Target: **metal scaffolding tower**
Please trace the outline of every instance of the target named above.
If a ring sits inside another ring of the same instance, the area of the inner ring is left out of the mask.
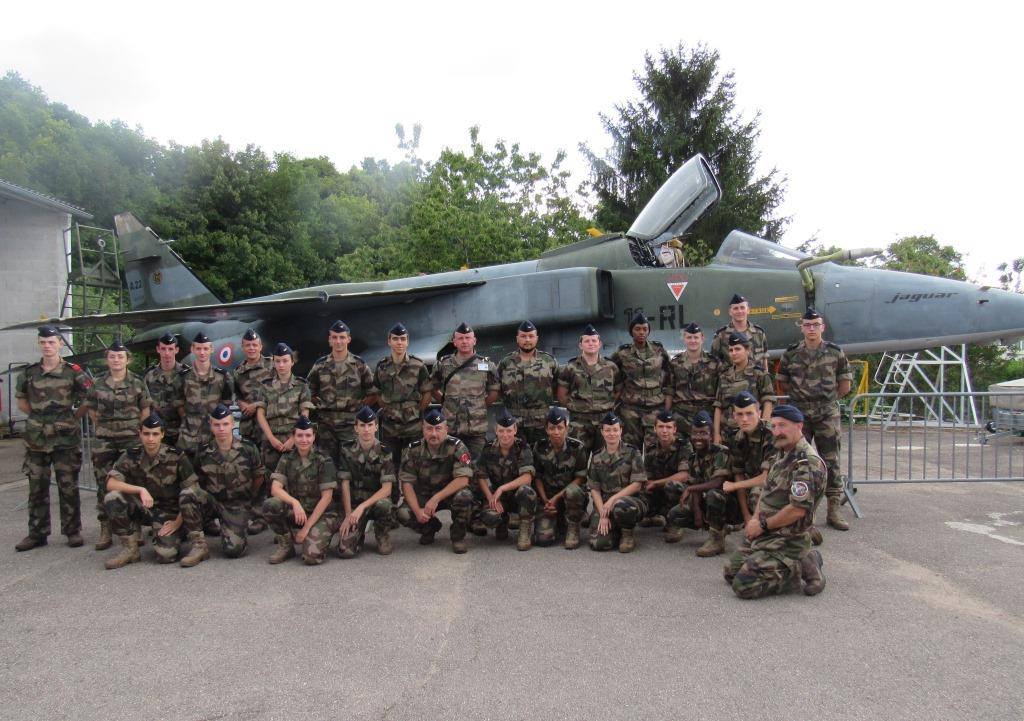
[[[124,296],[117,239],[113,230],[83,225],[74,223],[64,231],[68,273],[66,288],[60,314],[61,318],[73,315],[89,315],[112,312],[121,312],[124,308]],[[105,348],[112,335],[120,332],[120,327],[113,327],[108,330],[85,330],[76,332],[66,339],[74,354],[81,355]]]
[[[881,387],[879,393],[895,395],[895,404],[877,397],[868,416],[868,422],[881,422],[886,429],[897,419],[912,420],[914,415],[949,425],[978,427],[978,413],[973,396],[921,396],[921,394],[943,394],[948,392],[973,393],[968,364],[967,345],[961,345],[957,348],[948,346],[911,353],[885,353],[876,369],[874,379]]]

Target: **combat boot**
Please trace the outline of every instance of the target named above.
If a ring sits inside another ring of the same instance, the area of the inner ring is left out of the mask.
[[[100,525],[100,534],[98,539],[94,546],[94,550],[99,551],[109,549],[112,545],[112,536],[110,526],[108,522],[102,521]]]
[[[419,541],[420,545],[431,545],[435,539],[435,535],[441,528],[441,523],[435,518],[431,518],[423,529]]]
[[[67,541],[66,543],[68,547],[76,548],[84,545],[84,540],[81,534],[76,532],[67,535]]]
[[[724,553],[725,549],[724,540],[724,531],[720,528],[709,528],[709,538],[704,544],[697,549],[696,555],[700,557],[710,557]]]
[[[204,532],[200,531],[189,532],[188,535],[192,545],[188,554],[180,560],[181,567],[189,568],[197,565],[210,557],[209,549],[206,540]]]
[[[393,547],[390,535],[390,528],[389,523],[378,524],[378,522],[374,520],[374,533],[376,541],[377,549],[379,555],[390,555],[393,551]]]
[[[815,526],[811,526],[808,530],[809,537],[813,545],[820,546],[823,542],[823,536],[820,530]]]
[[[566,532],[564,543],[564,549],[573,550],[578,548],[580,544],[580,522],[569,522]]]
[[[477,536],[482,537],[486,536],[488,530],[479,517],[474,517],[470,523],[470,532]],[[505,534],[504,538],[507,538],[507,524],[505,527]]]
[[[663,542],[672,544],[681,541],[684,535],[684,529],[680,527],[666,526],[663,535]]]
[[[640,520],[638,524],[641,527],[661,527],[665,526],[666,520],[664,515],[658,514],[648,516]]]
[[[453,553],[458,554],[465,554],[468,550],[467,544],[464,537],[457,540],[453,539],[452,542],[452,549]]]
[[[15,547],[16,551],[21,552],[29,550],[38,547],[45,546],[48,542],[46,536],[35,536],[30,534],[17,543]]]
[[[119,540],[122,546],[121,552],[116,556],[106,561],[104,565],[107,570],[113,570],[141,560],[141,556],[139,550],[137,541],[134,537],[130,536],[118,536]]]
[[[515,513],[508,513],[508,528],[511,530],[518,530],[520,523],[520,519],[519,514]]]
[[[277,548],[275,552],[268,558],[268,563],[273,564],[279,564],[295,556],[294,544],[289,534],[283,535],[275,535],[275,541]]]
[[[528,551],[532,546],[532,541],[534,521],[531,517],[530,519],[520,518],[519,521],[517,543],[517,549],[520,551]]]
[[[629,553],[635,550],[635,542],[634,529],[630,528],[631,529],[622,528],[620,538],[618,549],[620,553]]]
[[[822,572],[823,560],[819,551],[815,549],[811,549],[801,560],[801,574],[804,584],[803,591],[805,595],[812,596],[819,594],[825,588],[826,580]]]
[[[844,531],[849,530],[850,526],[840,513],[840,497],[836,496],[829,496],[827,499],[827,524],[837,530]]]

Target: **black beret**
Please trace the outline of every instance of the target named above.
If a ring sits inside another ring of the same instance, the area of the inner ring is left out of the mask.
[[[293,351],[287,343],[283,342],[277,343],[272,352],[272,356],[281,356],[292,355]]]
[[[675,414],[671,410],[663,409],[656,414],[656,420],[663,423],[675,422]]]
[[[743,332],[732,331],[728,337],[728,346],[739,345],[749,346],[750,342],[749,338]]]
[[[691,322],[685,326],[684,326],[683,330],[688,333],[694,334],[701,333],[702,329],[700,325],[695,322]]]
[[[212,342],[210,338],[203,332],[198,332],[194,337],[192,341],[193,344],[197,344],[210,343]]]
[[[388,332],[389,336],[404,336],[408,335],[408,330],[401,322],[397,322],[392,326]]]
[[[732,406],[739,408],[745,408],[758,403],[757,399],[748,391],[744,390],[735,395],[732,400]]]
[[[649,320],[641,311],[637,311],[632,317],[628,325],[628,330],[631,332],[635,325],[649,325]]]
[[[748,301],[744,296],[739,294],[735,294],[732,298],[729,303],[730,306],[740,304]]]
[[[337,320],[330,326],[329,331],[336,333],[351,333],[349,328],[342,320]]]
[[[463,321],[456,328],[454,332],[461,334],[468,334],[473,332],[473,328]]]
[[[518,332],[532,332],[537,330],[536,326],[529,320],[525,320],[521,322],[518,328]]]
[[[558,425],[568,422],[569,415],[567,410],[559,406],[551,406],[546,417],[547,424]]]
[[[821,315],[813,308],[809,306],[805,312],[802,317],[803,320],[813,320],[820,319]]]
[[[210,416],[215,419],[220,420],[228,417],[231,415],[231,411],[229,407],[222,403],[218,403],[210,412]]]
[[[783,404],[774,408],[770,416],[774,418],[776,417],[783,418],[792,422],[801,423],[804,421],[804,414],[797,408],[795,406]]]
[[[711,426],[712,422],[711,416],[705,411],[701,409],[694,417],[691,424],[691,427],[702,428]]]
[[[588,324],[583,330],[581,336],[595,336],[600,334],[598,332],[592,324]]]
[[[43,325],[38,328],[38,337],[53,337],[59,335],[59,331],[55,326],[51,325]]]
[[[621,420],[614,412],[610,411],[600,420],[601,425],[612,425],[621,424]]]
[[[430,405],[424,412],[422,416],[422,420],[429,425],[435,426],[439,425],[445,421],[445,417],[440,407],[435,405]]]
[[[293,426],[295,430],[314,430],[314,424],[308,417],[300,415],[296,420]]]
[[[495,420],[497,425],[507,428],[511,427],[517,423],[516,417],[509,412],[508,409],[502,409],[497,415]]]
[[[248,341],[252,341],[259,340],[260,337],[254,328],[250,328],[245,331],[241,339]]]
[[[142,426],[146,428],[163,428],[165,424],[163,419],[156,411],[152,411],[142,422]]]
[[[123,344],[121,337],[116,337],[107,348],[108,351],[125,352],[129,349]]]
[[[377,413],[371,408],[369,406],[363,405],[358,411],[355,416],[355,420],[364,423],[369,423],[374,422],[377,418]]]
[[[161,336],[158,340],[158,342],[167,345],[177,345],[178,343],[177,337],[175,334],[168,332]]]

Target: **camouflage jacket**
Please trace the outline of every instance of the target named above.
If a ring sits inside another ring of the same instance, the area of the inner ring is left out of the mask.
[[[97,438],[120,439],[134,439],[138,438],[141,411],[152,406],[152,400],[144,381],[129,370],[124,380],[116,382],[111,379],[109,373],[102,374],[87,391],[85,404],[96,413],[95,434]]]
[[[108,476],[127,484],[145,488],[153,498],[155,515],[174,517],[180,512],[178,502],[180,491],[197,485],[197,477],[190,462],[185,454],[178,449],[161,444],[156,456],[151,458],[142,446],[133,447],[124,452],[114,464]]]
[[[547,353],[537,350],[534,358],[529,361],[522,361],[519,350],[507,355],[499,362],[497,370],[501,389],[501,398],[506,408],[519,419],[524,427],[543,429],[548,408],[554,404],[558,373],[557,361]]]
[[[445,486],[456,477],[461,476],[472,480],[474,473],[470,452],[467,447],[459,438],[449,435],[442,443],[437,453],[433,453],[423,439],[412,443],[403,455],[398,479],[401,484],[412,484],[417,492],[424,494],[432,494]]]
[[[582,442],[572,437],[567,437],[561,450],[555,450],[548,438],[543,439],[534,445],[533,452],[536,477],[543,485],[544,491],[548,498],[560,492],[578,478],[581,486],[587,481],[587,472],[588,454]]]
[[[44,371],[41,362],[33,363],[24,369],[17,383],[15,397],[28,402],[30,409],[26,423],[24,435],[26,449],[34,451],[47,451],[79,447],[81,435],[80,421],[74,417],[74,407],[84,402],[92,382],[88,375],[78,366],[61,360],[56,368],[48,372]]]
[[[689,360],[685,351],[673,357],[670,362],[669,375],[670,394],[673,399],[673,406],[711,406],[717,396],[720,370],[720,363],[709,353],[702,351],[700,360],[694,362]]]
[[[748,391],[758,399],[759,405],[768,402],[775,402],[776,398],[772,384],[771,376],[765,371],[749,363],[743,370],[738,370],[731,364],[722,371],[719,378],[718,394],[714,402],[714,406],[722,409],[723,419],[730,425],[735,426],[732,417],[732,401],[735,395],[744,390]]]
[[[733,332],[743,332],[750,341],[750,363],[763,369],[767,369],[767,361],[768,347],[766,334],[763,328],[748,321],[748,331],[737,331],[731,322],[727,325],[722,327],[715,331],[710,350],[711,355],[715,357],[724,367],[730,365],[728,349],[728,337]]]
[[[256,361],[251,363],[246,359],[233,371],[233,384],[236,400],[252,403],[256,400],[262,383],[275,375],[272,358],[262,356]],[[248,416],[242,414],[239,426],[240,435],[244,438],[260,439],[260,432],[254,415]]]
[[[396,483],[396,475],[392,453],[388,447],[377,442],[368,450],[364,450],[357,440],[342,446],[338,471],[338,477],[341,482],[348,481],[353,509],[359,503],[369,498],[380,489],[384,483]],[[339,503],[342,499],[336,498]]]
[[[258,487],[257,480],[261,483],[266,474],[261,454],[254,444],[234,437],[231,446],[226,453],[220,451],[215,442],[203,446],[196,455],[195,470],[201,487],[219,501],[223,502],[240,501],[249,501],[252,497],[254,487]]]
[[[791,504],[806,511],[804,517],[791,525],[772,530],[755,539],[750,545],[756,550],[769,550],[782,551],[788,555],[797,554],[806,546],[806,534],[813,521],[812,514],[815,500],[823,491],[827,474],[825,464],[806,440],[800,437],[793,450],[779,455],[769,470],[757,509],[770,518],[787,505]]]
[[[182,424],[179,439],[179,447],[188,449],[198,447],[212,438],[208,420],[209,414],[218,403],[230,404],[232,400],[232,386],[231,375],[223,369],[212,367],[210,374],[201,378],[194,368],[189,368],[185,374],[183,386],[185,417]]]
[[[323,490],[336,489],[338,484],[336,467],[330,457],[313,446],[305,460],[300,455],[298,449],[293,449],[282,455],[275,470],[271,473],[271,482],[278,482],[286,492],[299,502],[307,514],[311,513],[319,502]]]
[[[634,482],[639,483],[642,491],[647,479],[640,451],[627,444],[622,444],[614,454],[604,449],[593,454],[587,474],[589,491],[598,491],[603,501]]]
[[[574,357],[559,372],[558,387],[568,390],[567,408],[571,414],[604,414],[615,406],[622,383],[622,377],[617,365],[607,358],[599,357],[597,363],[592,366],[588,365],[582,357]]]
[[[379,395],[380,415],[382,429],[391,435],[405,438],[421,436],[420,423],[421,414],[420,405],[423,394],[430,393],[432,388],[429,371],[423,360],[408,353],[402,363],[396,364],[389,353],[377,363],[373,375],[373,391]]]
[[[495,365],[487,358],[477,355],[463,367],[466,359],[460,359],[455,353],[442,358],[435,364],[431,377],[432,387],[443,394],[443,409],[451,435],[484,434],[487,430],[487,414],[486,397],[489,393],[500,391],[500,386]]]
[[[668,449],[662,449],[660,444],[656,442],[646,447],[644,455],[644,465],[648,480],[659,480],[673,475],[681,471],[688,471],[688,460],[693,451],[688,439],[681,439],[677,438]]]
[[[533,476],[535,469],[532,450],[526,442],[517,436],[507,456],[503,457],[497,440],[488,443],[482,452],[476,468],[476,480],[488,482],[489,488],[493,491],[499,486],[527,473]]]
[[[731,479],[729,452],[726,446],[711,443],[706,452],[702,454],[695,451],[690,454],[687,464],[690,476],[689,485],[698,485],[714,481],[719,483]]]
[[[153,409],[164,419],[166,431],[176,431],[181,425],[180,411],[184,408],[184,378],[189,369],[181,363],[176,363],[174,367],[169,373],[165,373],[158,364],[148,369],[144,375],[143,379],[149,391],[153,404]]]
[[[373,384],[372,373],[366,363],[357,355],[349,353],[343,361],[335,361],[330,354],[317,360],[308,374],[307,379],[318,419],[335,422],[340,421],[351,421],[354,414],[361,406],[365,397],[372,394]]]
[[[817,349],[809,349],[803,340],[788,347],[782,357],[777,379],[788,386],[789,402],[804,410],[815,410],[835,404],[838,399],[837,394],[838,382],[842,380],[852,381],[852,376],[846,356],[839,346],[831,342],[823,341]]]
[[[764,421],[760,421],[756,429],[748,434],[740,430],[729,442],[730,468],[734,476],[741,474],[746,478],[752,478],[769,469],[777,453],[770,428]]]
[[[256,406],[263,409],[272,433],[279,439],[291,435],[296,420],[303,410],[310,412],[314,406],[307,381],[293,374],[287,384],[283,384],[274,373],[271,378],[264,380],[256,390],[252,399]]]
[[[671,392],[668,373],[670,362],[669,356],[661,343],[648,339],[644,349],[640,349],[633,343],[623,344],[612,354],[611,359],[619,368],[623,381],[620,399],[623,404],[644,408],[659,407],[663,405],[665,395]]]

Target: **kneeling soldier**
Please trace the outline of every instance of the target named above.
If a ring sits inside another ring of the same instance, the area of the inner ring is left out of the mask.
[[[263,486],[265,471],[260,452],[254,444],[233,436],[234,420],[230,408],[219,403],[210,414],[209,421],[214,441],[202,447],[197,452],[195,470],[198,477],[198,485],[183,491],[181,497],[183,513],[194,512],[205,527],[216,519],[220,521],[221,544],[224,555],[230,558],[237,558],[243,555],[247,547],[248,525],[250,521],[250,508],[254,494]],[[181,561],[183,566],[195,565],[200,561],[191,555]]]
[[[678,502],[689,479],[688,461],[692,448],[687,437],[679,437],[675,414],[670,410],[658,411],[655,422],[655,442],[645,449],[644,462],[647,479],[644,492],[641,494],[648,506],[648,515],[639,522],[641,527],[664,526],[667,514]]]
[[[440,510],[450,510],[452,518],[450,533],[453,552],[460,554],[468,551],[465,539],[473,505],[473,495],[468,486],[473,474],[472,458],[466,444],[454,436],[449,436],[444,415],[439,407],[431,406],[424,412],[422,427],[423,439],[412,444],[404,454],[399,477],[406,505],[398,508],[398,520],[402,525],[421,533],[420,545],[433,544],[435,534],[443,526],[436,516]]]
[[[582,441],[568,436],[569,414],[563,407],[551,406],[546,419],[546,439],[539,442],[533,449],[535,469],[536,473],[534,483],[542,505],[537,525],[536,542],[540,547],[553,544],[560,527],[565,529],[564,547],[571,550],[578,548],[580,541],[580,525],[587,508],[588,498],[583,486],[587,478],[588,453]]]
[[[112,530],[122,545],[121,553],[105,562],[105,567],[110,571],[140,560],[139,539],[133,534],[136,524],[151,525],[158,563],[172,563],[178,559],[180,548],[180,529],[184,526],[193,545],[190,554],[183,560],[196,559],[192,566],[209,556],[199,515],[180,504],[181,494],[196,485],[197,478],[185,453],[162,443],[164,436],[163,419],[154,411],[141,424],[139,432],[141,447],[130,448],[115,462],[106,479],[108,492],[105,498],[105,506]]]
[[[532,451],[525,441],[518,437],[517,419],[505,409],[497,416],[495,429],[496,440],[485,446],[476,470],[476,479],[487,503],[481,514],[481,520],[486,527],[495,529],[495,538],[501,540],[508,538],[509,512],[518,514],[519,521],[517,547],[521,552],[531,548],[535,514],[537,510],[537,495],[531,485],[535,472]]]
[[[592,550],[605,551],[618,546],[619,552],[628,553],[635,549],[634,529],[637,523],[646,513],[646,505],[641,498],[634,497],[644,489],[646,477],[640,452],[631,446],[622,443],[622,423],[618,416],[609,411],[601,421],[601,432],[604,443],[603,449],[593,454],[588,472],[588,484],[595,507],[590,522],[591,533],[589,541]]]
[[[344,518],[339,530],[339,557],[354,558],[362,548],[368,523],[372,519],[378,554],[389,555],[392,551],[392,543],[389,535],[394,509],[390,494],[396,478],[392,451],[377,440],[378,420],[377,412],[364,405],[356,414],[354,427],[356,440],[341,447],[339,473],[341,489],[340,507]]]
[[[338,517],[331,508],[334,491],[337,487],[337,470],[331,458],[314,446],[316,438],[313,422],[301,415],[295,423],[293,432],[294,448],[283,455],[271,477],[271,496],[262,505],[263,516],[275,535],[278,550],[267,560],[272,564],[279,564],[295,555],[294,544],[301,544],[303,561],[308,565],[317,565],[323,562],[332,537],[339,527]]]

